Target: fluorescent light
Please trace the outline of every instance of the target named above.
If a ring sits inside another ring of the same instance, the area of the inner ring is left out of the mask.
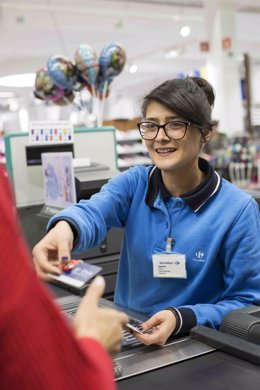
[[[14,99],[9,99],[8,104],[9,102],[9,110],[15,112],[13,111],[17,111],[19,109],[19,105],[17,101]]]
[[[189,26],[183,26],[180,31],[180,34],[184,37],[186,37],[190,35],[191,30]]]
[[[16,93],[7,91],[5,92],[0,92],[0,99],[7,99],[12,98],[16,95],[14,94]]]
[[[28,73],[24,74],[17,74],[5,76],[0,78],[0,84],[1,86],[10,87],[33,87],[35,83],[35,73]]]
[[[129,69],[129,72],[133,74],[136,73],[136,72],[138,68],[136,64],[132,64]]]
[[[166,53],[165,54],[165,59],[170,59],[178,57],[180,54],[180,49],[174,49],[172,50],[171,50]]]

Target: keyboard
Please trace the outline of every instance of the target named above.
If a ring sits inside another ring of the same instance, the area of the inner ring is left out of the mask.
[[[64,312],[67,318],[71,320],[75,314],[80,303],[81,298],[78,296],[71,295],[69,296],[57,299],[56,301],[61,308],[62,312]],[[133,335],[128,329],[124,329],[122,343],[121,348],[121,352],[126,351],[145,345],[141,341],[137,340]],[[136,318],[132,316],[126,311],[129,317],[129,323],[134,326],[140,325],[146,318],[140,319]],[[102,299],[101,300],[99,307],[112,308],[117,308],[112,302]]]

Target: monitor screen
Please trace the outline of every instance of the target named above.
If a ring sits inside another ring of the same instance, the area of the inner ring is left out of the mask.
[[[43,153],[47,153],[68,152],[72,152],[73,158],[74,156],[74,144],[72,143],[64,143],[62,144],[58,144],[34,145],[30,145],[26,146],[26,160],[27,166],[42,165],[41,154]]]

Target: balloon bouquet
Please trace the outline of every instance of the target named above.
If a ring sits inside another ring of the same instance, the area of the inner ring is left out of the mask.
[[[112,82],[114,78],[123,70],[126,60],[126,53],[122,46],[116,42],[111,42],[102,49],[99,59],[92,47],[87,44],[81,44],[76,51],[74,57],[74,62],[67,58],[61,55],[55,55],[49,58],[47,62],[47,66],[40,69],[36,72],[34,95],[37,98],[61,106],[73,103],[79,111],[84,108],[88,108],[88,112],[97,116],[97,125],[102,126],[103,120],[104,102],[109,95]],[[91,95],[92,105],[86,105],[81,97],[86,90]]]

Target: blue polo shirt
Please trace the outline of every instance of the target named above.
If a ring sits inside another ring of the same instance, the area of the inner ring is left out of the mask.
[[[175,197],[168,193],[163,184],[160,171],[154,167],[136,166],[114,177],[96,194],[88,200],[82,200],[76,205],[67,208],[51,219],[49,228],[59,220],[67,220],[75,231],[74,251],[80,253],[98,245],[105,237],[111,227],[124,227],[124,236],[121,249],[115,294],[115,302],[121,305],[144,313],[149,316],[168,307],[175,308],[178,312],[180,325],[177,331],[186,331],[196,324],[206,325],[214,328],[218,328],[225,314],[240,307],[260,303],[260,230],[258,205],[252,197],[218,175],[206,160],[200,159],[199,165],[206,175],[205,180],[191,192]],[[185,255],[186,260],[187,278],[154,278],[152,256],[156,253],[165,253],[165,244],[168,236],[174,239],[173,251]]]

